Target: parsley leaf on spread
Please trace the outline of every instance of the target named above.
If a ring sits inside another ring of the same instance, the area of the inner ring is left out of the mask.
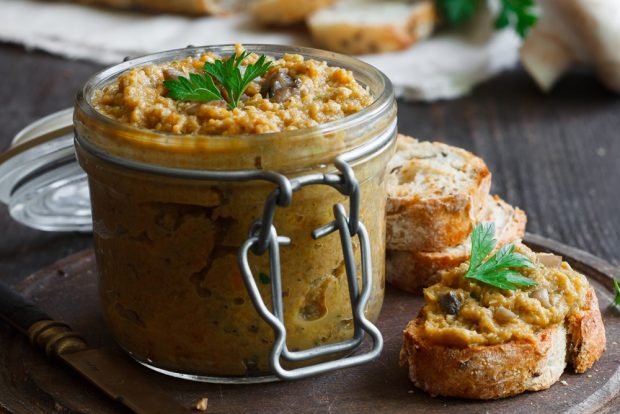
[[[620,286],[617,280],[614,279],[614,288],[616,296],[615,297],[614,302],[613,302],[615,306],[620,306]]]
[[[537,285],[535,281],[522,275],[514,269],[523,268],[531,268],[533,265],[529,258],[519,253],[514,253],[515,245],[511,244],[503,246],[492,256],[485,261],[484,260],[493,250],[497,243],[494,237],[495,231],[495,227],[493,223],[481,223],[474,228],[471,237],[471,255],[469,267],[465,275],[465,277],[502,289],[514,290],[521,286],[525,287]]]
[[[537,22],[537,16],[534,0],[500,0],[500,8],[499,13],[495,21],[495,27],[499,29],[512,26],[523,38],[529,30]],[[437,0],[437,4],[444,19],[450,26],[458,26],[470,20],[481,6],[481,0]]]
[[[219,90],[215,85],[212,79],[209,75],[202,75],[191,73],[188,78],[180,76],[175,80],[165,80],[164,85],[168,88],[170,97],[176,100],[208,101],[217,100],[222,100],[224,99]]]
[[[164,84],[168,89],[170,98],[177,100],[201,101],[206,102],[216,100],[226,100],[230,110],[236,108],[243,93],[252,81],[268,71],[272,63],[263,55],[253,64],[248,64],[242,74],[240,66],[243,61],[249,54],[245,51],[238,55],[233,54],[226,60],[217,60],[213,63],[207,62],[204,66],[204,74],[189,74],[189,78],[181,76],[174,80],[165,80]],[[222,94],[220,87],[224,90],[226,94]],[[220,86],[215,84],[214,79]]]

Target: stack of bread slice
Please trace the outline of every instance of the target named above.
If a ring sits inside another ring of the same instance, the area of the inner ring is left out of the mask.
[[[468,151],[437,142],[424,142],[399,134],[395,155],[388,165],[387,189],[388,193],[387,209],[387,253],[386,272],[388,282],[402,289],[416,293],[437,281],[441,271],[451,269],[466,261],[469,257],[471,247],[469,236],[475,225],[482,221],[490,221],[495,224],[498,247],[524,237],[526,216],[522,210],[512,207],[497,196],[490,196],[491,174],[483,160]]]

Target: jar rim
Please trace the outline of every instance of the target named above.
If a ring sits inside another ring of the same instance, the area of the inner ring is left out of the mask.
[[[258,136],[263,141],[286,139],[293,142],[311,134],[327,134],[351,128],[381,117],[394,101],[394,90],[391,82],[385,74],[373,66],[354,57],[309,47],[268,44],[243,44],[244,48],[252,53],[280,56],[287,54],[299,54],[307,58],[315,59],[353,71],[355,79],[366,86],[371,87],[358,79],[360,75],[378,83],[379,91],[370,105],[353,114],[312,127],[256,134],[179,134],[142,128],[126,124],[105,115],[95,109],[91,101],[94,91],[110,82],[125,71],[149,64],[156,64],[213,51],[219,55],[235,53],[235,44],[218,44],[175,49],[146,55],[131,59],[102,70],[89,78],[76,97],[76,109],[87,117],[104,126],[131,134],[139,133],[144,138],[164,139],[169,143],[189,137],[207,140],[214,143],[234,139],[245,141],[256,140]]]

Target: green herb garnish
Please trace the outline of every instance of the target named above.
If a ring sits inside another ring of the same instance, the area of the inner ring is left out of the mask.
[[[534,266],[529,258],[519,253],[514,253],[515,245],[511,244],[503,246],[492,256],[485,261],[484,260],[494,249],[497,243],[494,237],[495,233],[495,227],[493,223],[481,223],[474,228],[471,237],[471,256],[468,270],[464,276],[501,289],[515,290],[519,287],[527,287],[537,285],[535,281],[522,275],[514,269],[523,268],[531,268]]]
[[[620,306],[620,286],[617,280],[615,278],[614,281],[614,290],[616,295],[613,304],[616,306]]]
[[[216,100],[225,100],[230,110],[236,108],[243,93],[254,79],[266,73],[271,66],[272,62],[267,60],[266,56],[262,55],[254,64],[247,65],[242,73],[240,66],[243,61],[249,54],[245,51],[238,55],[233,54],[226,60],[217,60],[213,63],[205,62],[203,74],[190,74],[189,78],[179,77],[175,80],[165,80],[164,85],[168,88],[170,98],[177,100],[200,101],[205,102]],[[223,95],[221,89],[225,91]]]
[[[537,22],[537,15],[534,0],[500,0],[500,10],[495,22],[495,27],[499,29],[511,26],[518,32],[521,37],[525,37],[530,28]],[[445,21],[452,26],[458,26],[470,20],[481,6],[481,0],[437,0],[438,7]]]
[[[514,28],[521,37],[525,37],[530,28],[537,22],[538,17],[535,8],[534,0],[502,0],[501,2],[502,6],[499,14],[495,22],[495,27],[499,29],[511,26]]]
[[[445,21],[452,26],[459,26],[472,18],[480,6],[480,0],[437,0],[437,5]]]
[[[267,285],[271,283],[271,281],[270,277],[266,273],[260,272],[259,275],[259,280],[260,280],[262,284]]]

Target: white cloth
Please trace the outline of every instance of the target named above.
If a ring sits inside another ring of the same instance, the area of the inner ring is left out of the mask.
[[[70,58],[83,59],[105,64],[117,63],[127,56],[137,56],[168,49],[181,48],[190,44],[197,45],[232,43],[255,43],[311,45],[310,40],[302,30],[269,30],[258,27],[244,14],[222,17],[205,17],[195,18],[166,15],[149,15],[127,12],[120,12],[72,4],[23,0],[0,0],[0,40],[20,44]],[[455,98],[468,93],[472,87],[502,70],[514,66],[518,58],[519,39],[512,31],[500,31],[476,42],[461,34],[439,34],[402,52],[364,56],[360,57],[382,70],[394,83],[398,95],[409,100],[431,100]]]

